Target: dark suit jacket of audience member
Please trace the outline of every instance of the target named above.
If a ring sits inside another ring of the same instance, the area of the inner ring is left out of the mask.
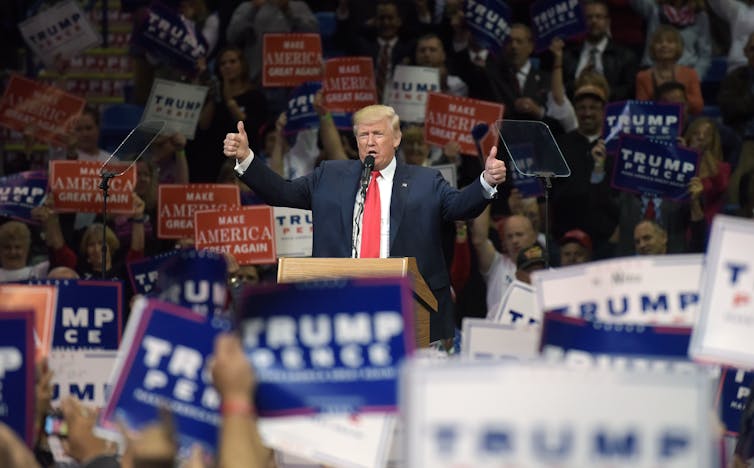
[[[631,50],[617,44],[613,40],[608,40],[606,47],[601,57],[603,68],[603,73],[610,86],[610,101],[616,101],[634,99],[635,93],[635,87],[634,83],[638,69],[638,60]],[[563,52],[563,75],[568,95],[572,97],[574,89],[575,75],[582,48],[585,43],[567,47]]]

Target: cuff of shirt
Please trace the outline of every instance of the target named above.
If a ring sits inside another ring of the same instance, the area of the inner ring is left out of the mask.
[[[487,199],[491,199],[496,197],[497,193],[497,188],[490,185],[484,178],[484,172],[480,176],[480,181],[482,188],[484,197]]]
[[[243,175],[250,165],[254,158],[254,152],[249,148],[249,157],[242,161],[237,161],[234,167],[235,172],[239,175]]]

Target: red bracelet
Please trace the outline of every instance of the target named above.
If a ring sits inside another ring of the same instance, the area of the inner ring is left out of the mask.
[[[220,411],[223,416],[235,415],[250,416],[254,415],[255,411],[253,405],[248,402],[239,400],[231,400],[227,401],[223,401],[221,405]]]

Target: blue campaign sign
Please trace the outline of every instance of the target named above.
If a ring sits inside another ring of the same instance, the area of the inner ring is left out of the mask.
[[[580,351],[593,355],[642,356],[671,359],[687,359],[687,352],[691,334],[691,327],[665,327],[638,325],[617,324],[579,319],[552,312],[545,313],[541,345],[551,355],[555,349],[565,352],[573,350]]]
[[[528,173],[535,164],[534,160],[535,156],[535,149],[534,145],[528,144],[509,144],[508,147],[510,151],[515,167],[509,171],[514,187],[518,189],[523,197],[538,197],[544,195],[544,190],[541,182],[537,177],[524,175],[518,172]]]
[[[208,317],[228,319],[229,294],[227,284],[227,264],[222,254],[204,250],[184,249],[161,264],[158,274],[155,292],[158,298],[181,306]]]
[[[154,2],[150,7],[144,22],[137,27],[133,34],[132,41],[145,49],[148,53],[156,55],[180,68],[190,71],[195,71],[197,60],[207,55],[207,44],[200,31],[188,25],[175,10],[159,2]]]
[[[306,82],[297,87],[292,91],[288,100],[288,106],[286,112],[287,121],[284,131],[288,134],[297,133],[302,130],[319,127],[319,116],[316,112],[313,106],[314,98],[316,94],[322,87],[321,82]]]
[[[20,438],[24,440],[28,446],[32,446],[34,439],[34,414],[35,396],[34,377],[35,368],[34,361],[33,311],[10,311],[0,310],[0,421],[7,425],[18,434]]]
[[[159,270],[165,262],[179,254],[180,250],[174,250],[151,257],[148,257],[127,263],[127,268],[130,282],[135,293],[144,295],[154,293],[157,285]]]
[[[724,368],[722,373],[718,390],[717,401],[721,414],[721,418],[726,428],[727,435],[737,436],[741,428],[743,412],[747,400],[750,396],[751,389],[754,384],[754,372],[733,368]]]
[[[120,344],[123,316],[123,285],[120,281],[78,280],[42,280],[31,283],[53,285],[57,287],[57,301],[54,322],[52,348],[117,350]]]
[[[259,415],[276,416],[299,413],[329,412],[394,411],[397,404],[397,382],[400,361],[413,349],[414,339],[410,290],[405,279],[346,279],[319,283],[302,283],[256,287],[245,290],[239,317],[239,325],[245,350],[255,369],[257,379],[256,404]]]
[[[661,103],[630,100],[613,103],[609,103],[606,107],[603,129],[603,135],[608,153],[614,153],[618,150],[620,135],[628,135],[643,136],[656,142],[668,144],[675,144],[676,140],[681,134],[683,128],[681,104],[673,103]]]
[[[540,0],[533,3],[530,8],[530,13],[536,39],[535,44],[536,51],[540,52],[548,49],[552,40],[556,37],[567,39],[577,38],[586,34],[586,24],[583,12],[579,0]]]
[[[619,190],[656,195],[666,198],[680,200],[688,197],[688,186],[691,178],[696,176],[699,155],[696,151],[674,145],[667,145],[650,141],[642,137],[624,135],[619,139],[618,152],[614,159],[612,179],[612,186]]]
[[[31,211],[34,208],[41,205],[45,197],[48,179],[46,171],[27,171],[3,177],[0,177],[0,216],[4,216],[20,220],[26,222],[32,222]]]
[[[217,444],[217,434],[221,418],[219,413],[220,397],[208,379],[207,357],[212,353],[215,339],[220,330],[212,326],[209,319],[182,307],[152,299],[137,299],[125,336],[122,350],[123,356],[116,365],[112,395],[100,416],[99,425],[109,431],[117,431],[116,422],[120,420],[130,429],[139,429],[158,420],[158,409],[164,406],[172,412],[180,448],[187,448],[197,442],[211,453],[215,451]]]
[[[494,53],[499,53],[502,49],[502,45],[509,33],[511,13],[507,4],[501,0],[466,0],[464,7],[464,12],[466,24],[477,43],[482,47],[488,49]]]

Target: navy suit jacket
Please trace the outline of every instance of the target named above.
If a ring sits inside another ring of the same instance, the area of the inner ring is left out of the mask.
[[[390,210],[390,245],[389,252],[392,257],[415,257],[420,272],[438,300],[438,313],[431,316],[430,340],[453,337],[454,327],[453,307],[450,294],[450,281],[442,250],[442,222],[477,217],[489,201],[484,195],[479,178],[461,190],[450,187],[437,170],[397,163],[394,177]],[[313,257],[351,257],[354,209],[362,166],[360,161],[325,161],[309,175],[292,180],[285,180],[255,157],[241,178],[263,200],[270,205],[290,207],[311,210],[313,225]]]

